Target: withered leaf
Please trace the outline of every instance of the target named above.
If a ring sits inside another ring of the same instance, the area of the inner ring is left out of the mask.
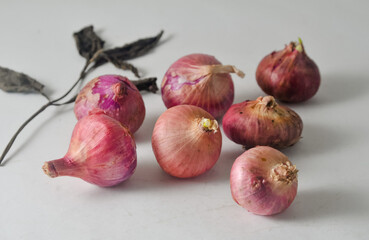
[[[17,72],[7,68],[0,67],[0,89],[1,89],[7,92],[29,93],[33,92],[37,92],[42,93],[43,87],[44,89],[44,85],[40,83],[36,80],[23,73]]]
[[[144,90],[154,93],[156,93],[158,89],[156,82],[157,78],[153,77],[154,78],[147,78],[138,80],[130,81],[137,87],[139,91],[143,91]]]
[[[94,26],[88,26],[77,32],[73,34],[77,47],[78,50],[80,55],[89,60],[97,51],[103,48],[105,42],[94,32],[93,27]]]
[[[125,70],[129,70],[133,72],[135,76],[139,78],[140,76],[138,72],[138,69],[131,64],[127,62],[122,61],[118,59],[110,59],[108,60],[118,68]]]
[[[108,62],[112,61],[113,64],[119,61],[121,66],[125,65],[127,63],[121,64],[126,61],[143,55],[150,51],[159,41],[164,32],[162,30],[159,34],[154,37],[147,38],[138,40],[134,42],[127,44],[121,47],[105,50],[96,58],[94,68],[95,68]],[[132,70],[130,67],[128,69]]]
[[[136,67],[129,63],[116,58],[114,58],[105,54],[106,53],[100,53],[102,54],[98,57],[104,57],[107,61],[111,63],[116,67],[123,70],[129,70],[134,73],[135,76],[139,78],[140,78],[140,76]]]

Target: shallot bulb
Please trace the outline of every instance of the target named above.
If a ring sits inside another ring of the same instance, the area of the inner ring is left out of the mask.
[[[161,90],[163,101],[167,108],[183,104],[194,105],[202,108],[216,118],[221,117],[231,105],[234,99],[234,88],[231,76],[229,73],[236,73],[239,77],[244,77],[244,73],[233,66],[229,65],[222,65],[215,57],[204,54],[191,54],[181,58],[171,65],[165,74],[161,86]]]
[[[179,105],[169,109],[162,114],[157,121],[154,128],[152,138],[152,147],[157,160],[161,168],[170,175],[180,178],[188,178],[197,176],[212,168],[217,161],[221,151],[222,139],[219,127],[217,121],[206,111],[198,107],[190,105]]]
[[[259,145],[265,145],[277,148],[284,148],[293,145],[300,140],[303,127],[303,122],[297,113],[285,106],[278,105],[272,96],[267,96],[265,97],[260,97],[253,101],[246,101],[232,105],[224,116],[222,121],[223,129],[228,138],[237,143],[245,146],[246,147],[253,147]]]
[[[256,73],[256,79],[259,85],[265,93],[269,94],[282,101],[289,102],[301,102],[309,99],[315,95],[319,88],[320,84],[320,75],[318,67],[313,60],[308,57],[303,46],[301,39],[300,38],[298,43],[292,42],[281,51],[273,52],[262,59],[258,66]]]
[[[259,146],[248,150],[238,157],[235,161],[231,170],[230,181],[232,197],[238,204],[254,214],[261,215],[272,215],[282,212],[290,206],[296,196],[298,183],[296,166],[292,164],[284,154],[273,148],[265,146]]]
[[[126,180],[133,174],[137,164],[136,149],[135,142],[128,129],[123,126],[116,120],[102,113],[97,113],[85,117],[78,121],[73,132],[68,152],[63,158],[47,162],[43,165],[43,169],[46,174],[51,177],[66,176],[78,177],[90,183],[104,187],[116,185]]]
[[[88,115],[97,111],[102,111],[107,115],[117,120],[129,129],[133,133],[137,131],[142,124],[145,116],[145,106],[141,95],[136,86],[125,77],[117,75],[103,75],[92,80],[82,89],[78,95],[75,103],[74,110],[77,119],[80,119]]]

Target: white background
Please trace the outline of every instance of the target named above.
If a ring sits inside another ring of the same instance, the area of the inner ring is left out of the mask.
[[[51,179],[42,172],[41,167],[45,161],[62,157],[66,153],[73,128],[76,122],[71,106],[50,107],[25,128],[9,153],[4,166],[0,168],[0,239],[237,239],[369,239],[369,160],[368,156],[369,114],[369,62],[368,1],[202,1],[196,0],[176,1],[27,1],[21,2],[0,0],[0,65],[26,73],[46,85],[46,92],[54,98],[59,97],[75,82],[85,60],[77,54],[72,33],[90,24],[106,42],[107,47],[117,46],[144,37],[156,35],[162,28],[165,32],[162,41],[150,54],[130,61],[138,67],[144,77],[157,76],[159,85],[167,68],[178,58],[191,53],[205,53],[213,55],[225,64],[234,64],[246,73],[246,79],[233,77],[236,88],[235,103],[263,95],[255,80],[255,70],[262,57],[274,50],[283,49],[283,45],[302,37],[308,54],[319,66],[322,78],[322,84],[316,96],[306,103],[290,105],[304,120],[303,139],[296,145],[283,151],[300,170],[298,195],[290,208],[281,214],[269,217],[256,216],[243,209],[232,200],[229,184],[229,173],[233,162],[243,151],[241,147],[233,143],[223,135],[222,153],[215,167],[200,177],[184,180],[172,178],[160,169],[151,150],[151,134],[156,120],[165,109],[160,94],[142,94],[148,111],[143,125],[135,135],[138,153],[138,168],[129,180],[114,188],[98,188],[79,179],[64,177]],[[0,91],[0,145],[1,151],[21,123],[46,102],[42,96],[34,94],[11,94]],[[116,73],[135,79],[131,73],[107,65],[89,74],[89,80],[101,74]]]

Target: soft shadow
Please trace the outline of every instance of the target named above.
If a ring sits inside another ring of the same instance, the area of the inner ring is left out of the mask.
[[[294,145],[290,147],[280,150],[289,157],[293,157],[294,153],[302,156],[321,155],[327,153],[336,151],[339,149],[348,148],[356,143],[355,138],[358,138],[353,133],[349,131],[350,129],[341,128],[339,129],[328,124],[316,124],[306,123],[303,130],[302,135],[302,139]],[[350,141],[345,140],[350,138]],[[356,139],[359,141],[361,139]]]
[[[49,97],[53,96],[52,95],[55,91],[51,89],[48,87],[44,87],[43,92]]]
[[[239,145],[235,145],[234,147],[225,149],[223,148],[220,156],[215,166],[214,167],[204,174],[196,178],[195,180],[199,182],[210,182],[214,183],[218,182],[229,181],[230,174],[232,166],[237,157],[241,155],[244,151],[244,149]]]
[[[163,171],[160,167],[156,161],[155,157],[153,155],[152,159],[146,158],[140,160],[133,176],[129,180],[122,183],[114,187],[106,188],[110,191],[122,191],[126,192],[133,191],[151,190],[161,188],[159,189],[171,191],[174,188],[179,189],[187,185],[187,186],[193,184],[193,179],[182,179],[173,177]]]
[[[229,178],[232,165],[234,161],[243,151],[242,146],[239,149],[231,151],[223,151],[218,161],[214,167],[202,175],[196,177],[184,179],[173,177],[163,171],[158,164],[154,156],[150,157],[142,158],[139,160],[137,168],[133,176],[129,180],[109,189],[109,191],[141,191],[144,189],[159,189],[171,191],[174,189],[179,189],[189,187],[193,185],[197,185],[200,183],[212,183],[214,184],[218,182],[229,181]]]
[[[333,219],[342,219],[346,217],[354,218],[361,217],[367,218],[369,211],[369,206],[365,200],[367,198],[364,193],[356,191],[352,189],[342,189],[321,188],[317,189],[312,189],[299,192],[298,193],[295,200],[290,207],[283,213],[271,217],[276,220],[294,221],[319,220],[326,218]]]
[[[351,101],[355,100],[363,96],[368,94],[369,88],[369,76],[361,75],[354,73],[328,73],[321,76],[321,84],[320,88],[317,93],[314,97],[304,102],[300,103],[292,104],[287,104],[293,108],[294,108],[294,105],[303,106],[318,106],[330,104],[333,105]]]
[[[322,76],[322,85],[321,92],[318,97],[319,103],[339,104],[340,102],[344,102],[355,99],[368,94],[369,86],[369,76],[359,75],[354,73],[352,74],[343,73],[339,74],[327,74]]]
[[[38,124],[38,126],[33,132],[27,139],[22,139],[22,132],[18,135],[17,139],[14,142],[12,147],[9,151],[7,156],[5,158],[0,166],[4,166],[10,161],[15,161],[11,159],[13,159],[25,148],[34,140],[32,139],[37,139],[37,137],[42,128],[43,128],[50,123],[51,123],[51,121],[59,116],[71,111],[73,111],[73,105],[70,105],[66,106],[58,107],[54,114],[52,114],[49,118]],[[24,128],[27,128],[29,124],[32,124],[37,121],[37,117],[34,119]],[[18,146],[18,141],[22,143]],[[15,128],[14,133],[18,130],[16,129]]]
[[[155,124],[161,113],[150,113],[150,114],[145,116],[145,119],[142,125],[139,129],[134,135],[134,136],[136,143],[143,143],[150,142],[152,134]]]

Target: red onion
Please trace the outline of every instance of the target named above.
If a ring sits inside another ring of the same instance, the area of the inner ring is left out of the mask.
[[[296,196],[298,183],[297,178],[297,171],[296,166],[292,164],[284,154],[273,148],[265,146],[258,146],[245,152],[237,158],[232,167],[230,176],[231,192],[234,200],[240,205],[252,213],[260,215],[271,215],[279,213],[283,211],[290,206]]]
[[[208,113],[204,110],[198,107],[190,105],[181,105],[170,108],[160,116],[155,125],[152,137],[152,147],[157,160],[161,168],[170,175],[181,178],[188,178],[197,176],[212,168],[218,159],[221,151],[222,139],[219,127],[217,121]]]
[[[133,133],[137,131],[142,124],[145,116],[145,106],[141,95],[136,86],[125,77],[117,75],[104,75],[91,80],[81,91],[77,97],[75,104],[74,111],[78,120],[89,114],[101,110],[107,115],[119,121]]]
[[[43,166],[44,172],[51,177],[66,176],[78,177],[90,183],[104,187],[116,185],[127,179],[133,174],[137,164],[136,149],[135,143],[128,129],[124,127],[117,121],[102,113],[99,113],[87,116],[78,121],[73,132],[68,152],[63,158],[47,162]]]
[[[308,57],[304,49],[301,39],[299,39],[299,43],[292,42],[288,45],[283,50],[275,52],[275,51],[263,58],[259,64],[256,73],[256,79],[259,85],[265,93],[269,94],[282,101],[291,102],[301,102],[309,99],[315,95],[320,85],[320,74],[317,66],[312,59]]]
[[[244,73],[233,66],[229,65],[222,65],[215,57],[204,54],[191,54],[181,58],[171,65],[164,77],[161,86],[161,91],[163,100],[167,108],[183,104],[195,105],[204,109],[216,118],[220,118],[232,104],[234,97],[234,88],[232,79],[229,73],[236,73],[239,77],[244,77]]]
[[[301,137],[303,127],[303,123],[298,114],[289,108],[284,106],[278,105],[272,96],[267,96],[265,97],[260,97],[253,101],[245,101],[231,106],[224,116],[222,121],[223,129],[228,138],[237,143],[249,147],[253,147],[259,145],[265,145],[278,148],[284,148],[295,144]]]

